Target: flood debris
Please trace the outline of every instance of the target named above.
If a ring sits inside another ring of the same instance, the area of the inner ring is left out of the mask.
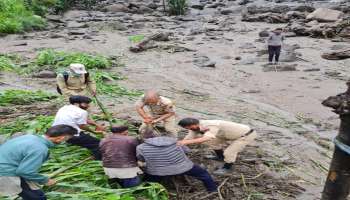
[[[336,51],[328,53],[323,53],[321,57],[328,60],[342,60],[350,58],[350,49],[346,50],[344,50]]]
[[[159,32],[143,39],[142,41],[135,45],[131,47],[130,46],[130,51],[135,53],[144,51],[148,49],[155,48],[158,46],[152,42],[157,41],[170,41],[169,36],[173,34],[169,32]]]

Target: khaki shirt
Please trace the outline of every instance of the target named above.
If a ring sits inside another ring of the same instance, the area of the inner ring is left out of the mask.
[[[193,139],[198,137],[205,136],[215,139],[215,138],[227,140],[234,140],[239,138],[243,136],[251,130],[251,128],[250,127],[246,125],[233,122],[226,121],[220,120],[200,120],[200,131],[205,134],[203,135],[202,135],[198,132],[192,131],[190,130],[188,135],[184,138],[187,139]]]
[[[141,107],[147,106],[150,112],[153,117],[159,117],[163,115],[171,112],[175,112],[175,107],[172,101],[169,99],[165,97],[160,96],[160,101],[155,105],[148,105],[145,103],[144,96],[143,96],[136,102],[136,106]]]
[[[73,76],[70,72],[68,77],[67,84],[66,85],[63,74],[59,74],[56,79],[57,79],[57,83],[62,92],[63,95],[77,95],[75,94],[84,91],[88,86],[91,91],[96,91],[96,84],[94,80],[90,77],[86,84],[85,81],[85,76],[84,74],[79,76]]]

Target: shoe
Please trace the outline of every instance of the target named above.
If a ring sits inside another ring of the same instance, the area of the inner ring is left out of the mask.
[[[213,174],[221,176],[219,175],[223,176],[221,175],[227,175],[231,173],[233,171],[231,169],[221,168],[218,169],[213,172]]]
[[[221,158],[215,155],[207,155],[205,156],[204,157],[204,158],[212,160],[221,161],[223,161],[223,158]]]

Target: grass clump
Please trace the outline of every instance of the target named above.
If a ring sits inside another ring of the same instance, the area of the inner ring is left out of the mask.
[[[45,20],[41,17],[35,14],[33,10],[27,6],[23,0],[0,0],[0,32],[9,34],[14,33],[20,33],[25,31],[38,30],[43,29],[46,25]]]
[[[37,102],[48,101],[57,98],[57,95],[41,91],[41,90],[36,91],[20,90],[16,90],[12,89],[10,90],[6,90],[0,93],[0,106],[15,105],[25,105]]]
[[[162,185],[154,183],[145,183],[137,187],[126,189],[111,189],[109,186],[100,161],[90,160],[81,165],[68,170],[60,174],[55,178],[58,182],[58,184],[52,187],[43,187],[49,200],[83,199],[86,200],[134,200],[139,199],[162,200],[168,200],[168,195],[166,190]],[[41,173],[49,175],[59,169],[70,166],[77,162],[87,158],[91,155],[89,151],[76,146],[61,144],[50,150],[50,158],[41,169]],[[30,121],[28,120],[18,120],[9,124],[5,124],[0,127],[0,135],[10,136],[17,132],[43,134],[51,125],[53,121],[53,116],[40,116]]]
[[[187,9],[187,0],[168,0],[169,12],[170,15],[184,15]]]

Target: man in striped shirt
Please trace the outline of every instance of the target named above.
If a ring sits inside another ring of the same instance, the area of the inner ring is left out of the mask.
[[[186,155],[183,148],[177,145],[177,139],[172,137],[154,137],[153,131],[149,129],[144,132],[144,136],[145,140],[143,144],[137,146],[136,152],[138,160],[142,162],[145,162],[146,166],[145,168],[146,180],[152,182],[158,182],[162,179],[169,176],[180,175],[186,175],[191,176],[203,182],[208,192],[215,192],[217,189],[217,185],[207,171],[199,166],[193,163]]]

